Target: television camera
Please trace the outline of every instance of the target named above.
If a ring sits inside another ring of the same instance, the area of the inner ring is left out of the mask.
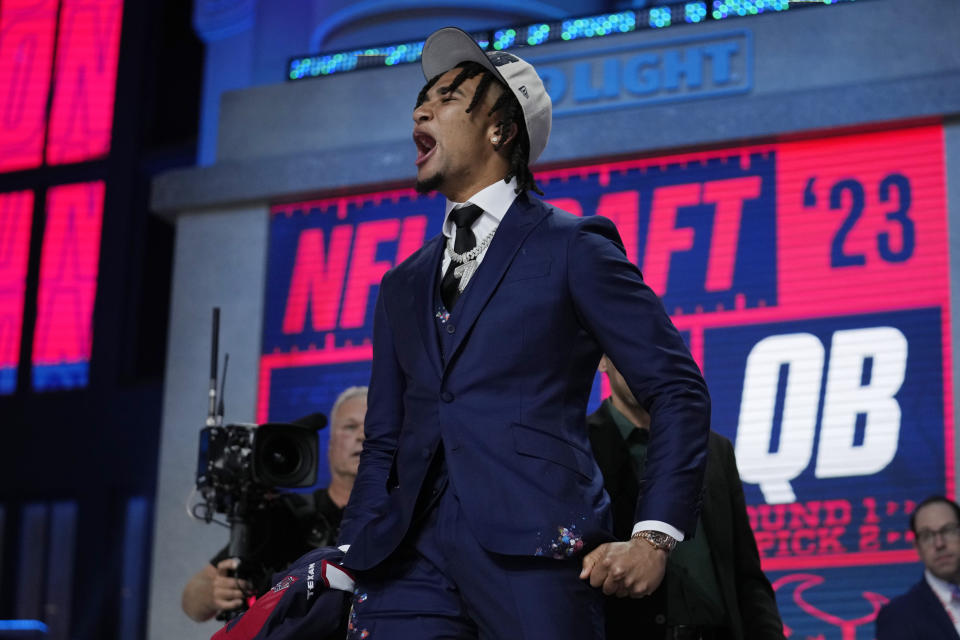
[[[223,514],[230,529],[228,556],[242,559],[237,577],[243,578],[244,561],[251,552],[251,527],[267,509],[271,500],[283,490],[311,487],[316,481],[318,465],[318,431],[326,426],[327,420],[323,414],[315,413],[289,423],[267,423],[259,425],[244,423],[223,425],[224,404],[223,393],[229,356],[225,356],[223,380],[218,398],[217,384],[219,309],[214,307],[208,415],[205,427],[200,431],[196,486],[200,500],[193,505],[191,515],[210,524],[216,514]],[[221,613],[217,619],[231,619],[245,608]]]

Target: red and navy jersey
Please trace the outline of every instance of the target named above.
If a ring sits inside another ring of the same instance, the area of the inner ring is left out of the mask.
[[[341,639],[346,636],[347,620],[353,587],[353,577],[338,564],[345,554],[335,547],[320,547],[307,553],[294,562],[287,570],[274,575],[274,586],[254,602],[247,611],[233,620],[212,636],[212,640],[310,640]]]

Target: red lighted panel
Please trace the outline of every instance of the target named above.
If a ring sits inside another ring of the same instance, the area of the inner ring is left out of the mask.
[[[92,342],[92,318],[97,282],[102,214],[105,186],[103,181],[58,186],[49,190],[48,195],[38,297],[38,309],[33,348],[33,361],[35,365],[51,365],[75,363],[89,360]]]

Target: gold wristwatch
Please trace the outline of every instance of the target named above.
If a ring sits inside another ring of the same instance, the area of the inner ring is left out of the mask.
[[[677,544],[677,540],[668,534],[659,531],[651,530],[643,530],[635,532],[631,537],[634,539],[643,539],[655,548],[669,553],[673,551]]]

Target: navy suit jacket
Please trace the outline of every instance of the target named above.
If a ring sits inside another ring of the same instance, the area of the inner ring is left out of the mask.
[[[876,620],[876,640],[960,640],[960,638],[942,603],[923,578],[907,592],[895,598],[879,611]]]
[[[434,303],[445,237],[437,236],[383,277],[375,310],[372,370],[359,471],[341,527],[341,543],[351,545],[343,564],[361,570],[376,566],[394,550],[410,526],[417,499],[434,456],[442,445],[449,477],[469,525],[487,551],[513,555],[556,555],[556,543],[586,550],[612,538],[609,502],[600,472],[592,457],[585,421],[586,406],[600,355],[607,352],[653,420],[645,496],[638,503],[636,518],[662,520],[688,533],[695,529],[709,427],[709,396],[698,368],[658,298],[643,283],[638,268],[627,260],[617,230],[607,218],[578,218],[521,193],[506,213],[476,273],[451,312],[445,357],[441,357]],[[572,535],[560,540],[563,527]]]

